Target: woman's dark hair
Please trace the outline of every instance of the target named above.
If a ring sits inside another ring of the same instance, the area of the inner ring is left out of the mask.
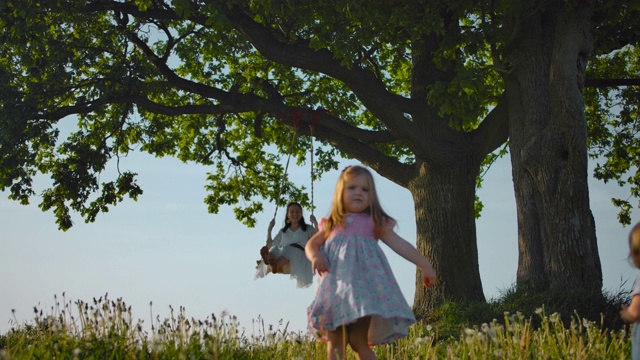
[[[304,216],[301,216],[299,223],[301,229],[306,232],[308,226],[305,221]],[[286,214],[288,214],[288,212],[291,206],[298,206],[301,210],[302,213],[302,207],[300,203],[296,202],[291,202],[287,204],[286,209]],[[281,231],[284,232],[290,227],[290,222],[287,221],[287,215],[285,215],[285,224]]]

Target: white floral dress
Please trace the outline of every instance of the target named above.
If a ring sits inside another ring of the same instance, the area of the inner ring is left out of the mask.
[[[352,323],[365,316],[371,316],[367,342],[371,345],[388,343],[408,334],[408,329],[416,320],[397,283],[387,260],[374,234],[374,222],[369,214],[350,213],[346,215],[346,223],[344,227],[335,227],[321,249],[329,264],[329,272],[320,277],[315,298],[308,308],[308,327],[313,335],[325,341],[327,340],[326,332],[337,330],[340,326]],[[327,219],[322,219],[319,226],[319,231],[323,231]]]

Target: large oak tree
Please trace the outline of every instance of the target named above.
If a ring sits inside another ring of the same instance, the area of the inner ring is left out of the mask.
[[[39,173],[51,175],[52,184],[41,195],[40,208],[53,211],[62,230],[72,227],[71,212],[77,212],[89,222],[128,196],[136,200],[142,192],[135,180],[135,170],[126,169],[126,153],[138,150],[210,166],[207,202],[212,213],[232,205],[238,219],[252,226],[264,200],[276,202],[288,197],[308,202],[304,189],[287,182],[282,188],[283,170],[281,156],[291,153],[301,162],[306,161],[310,137],[317,139],[315,177],[337,166],[336,155],[356,159],[412,193],[415,205],[418,248],[433,261],[440,282],[432,289],[417,288],[413,307],[420,316],[445,299],[460,301],[484,300],[478,265],[475,218],[479,208],[475,193],[482,166],[491,162],[510,136],[519,225],[520,263],[517,281],[541,283],[544,287],[570,286],[600,289],[602,281],[594,228],[588,204],[586,119],[583,92],[586,65],[595,52],[594,38],[637,10],[613,11],[611,6],[590,1],[195,1],[184,0],[84,1],[10,1],[0,3],[0,40],[0,187],[10,190],[10,198],[26,203],[34,196],[33,177]],[[59,143],[58,122],[77,120],[77,130]],[[609,44],[608,53],[632,42],[621,36]],[[119,170],[115,180],[100,176],[110,163]],[[602,13],[611,26],[596,27],[591,19]],[[592,96],[592,104],[601,104],[609,92]],[[609,176],[622,174],[626,169],[613,169]]]

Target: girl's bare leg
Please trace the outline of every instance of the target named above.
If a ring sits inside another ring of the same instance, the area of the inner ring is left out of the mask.
[[[378,358],[368,344],[368,333],[371,317],[367,316],[359,319],[354,323],[350,324],[348,327],[349,336],[347,341],[356,354],[356,358],[360,360],[375,360]]]
[[[347,330],[346,326],[342,326],[334,331],[328,331],[327,335],[328,339],[327,348],[327,360],[342,360],[346,359],[345,354],[346,346],[348,337],[347,336]]]

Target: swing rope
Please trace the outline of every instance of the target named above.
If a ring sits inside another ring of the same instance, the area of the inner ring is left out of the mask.
[[[314,125],[310,123],[310,141],[311,145],[310,162],[310,169],[311,191],[311,206],[310,204],[311,215],[314,215],[315,206],[314,205],[314,176],[313,172],[314,166],[314,133],[313,135]]]
[[[286,184],[288,169],[295,142],[297,135],[297,126],[293,132],[286,164],[281,184],[276,202],[276,206],[273,217],[274,221],[276,218],[279,207],[279,202]],[[310,163],[311,192],[311,202],[310,207],[311,211],[311,215],[313,215],[315,209],[314,200],[314,176],[313,172],[314,160],[314,150],[313,131],[314,127],[313,124],[310,124],[310,140],[311,144]]]
[[[297,134],[297,128],[294,128],[294,130],[291,138],[291,142],[288,155],[282,180],[277,199],[276,200],[276,208],[273,217],[274,221],[276,218],[279,206],[279,202],[283,191],[286,184],[288,169],[293,149],[293,145],[294,145]]]

